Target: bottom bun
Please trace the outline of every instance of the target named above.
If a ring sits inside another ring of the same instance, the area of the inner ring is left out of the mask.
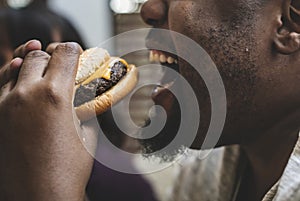
[[[129,65],[127,71],[126,75],[114,86],[110,89],[99,96],[95,97],[94,99],[79,106],[75,108],[76,113],[78,118],[82,121],[86,121],[91,119],[101,114],[107,110],[123,98],[132,91],[136,84],[138,79],[138,75],[136,67],[133,65]]]

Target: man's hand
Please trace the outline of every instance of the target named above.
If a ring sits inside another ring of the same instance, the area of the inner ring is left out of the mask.
[[[53,200],[75,201],[84,199],[85,187],[90,174],[93,158],[87,151],[82,142],[86,140],[92,144],[91,136],[85,131],[95,131],[89,126],[87,130],[80,127],[73,108],[73,98],[74,82],[78,64],[78,59],[82,49],[77,44],[71,43],[59,44],[52,53],[51,57],[43,51],[33,49],[23,46],[17,50],[15,56],[24,57],[24,61],[20,58],[14,59],[10,64],[3,67],[0,71],[0,125],[1,129],[0,142],[0,200],[44,200],[42,201]],[[22,62],[22,68],[18,68]]]

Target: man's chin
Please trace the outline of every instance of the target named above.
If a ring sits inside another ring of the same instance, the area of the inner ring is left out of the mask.
[[[175,159],[177,155],[183,153],[185,149],[184,147],[184,143],[181,141],[176,139],[180,125],[180,112],[176,113],[171,114],[173,115],[168,115],[167,121],[163,128],[158,134],[153,137],[150,138],[146,137],[153,133],[149,133],[147,134],[146,132],[142,133],[143,140],[140,140],[140,144],[142,145],[142,149],[144,156],[155,156],[160,158],[164,161],[171,161]],[[175,102],[175,105],[177,105],[179,103]]]
[[[142,149],[142,153],[145,158],[149,158],[153,157],[158,158],[162,161],[160,162],[171,162],[175,160],[184,153],[187,148],[183,146],[179,146],[165,149],[157,150],[155,148],[148,144],[145,144],[145,142],[141,142],[143,148]]]

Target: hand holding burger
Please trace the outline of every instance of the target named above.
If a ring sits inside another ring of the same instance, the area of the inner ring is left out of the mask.
[[[93,58],[88,59],[88,63],[82,61],[90,56],[90,50],[82,54],[80,47],[74,43],[56,44],[50,55],[40,50],[41,44],[35,41],[19,47],[15,55],[21,57],[0,69],[0,124],[1,128],[0,147],[1,158],[0,175],[1,179],[0,186],[0,197],[4,200],[61,200],[65,201],[69,200],[76,201],[83,200],[85,195],[85,188],[92,168],[93,158],[84,146],[83,140],[96,143],[97,139],[95,138],[97,123],[92,117],[96,114],[100,114],[128,93],[134,86],[137,76],[135,68],[129,65],[122,59],[110,59],[103,49],[104,57],[100,66],[105,66],[103,73],[97,70],[97,76],[93,73],[84,74],[83,65],[95,64]],[[87,100],[82,89],[86,90],[92,86],[88,83],[105,83],[105,85],[96,85],[97,96]],[[76,81],[76,100],[74,102],[74,85]],[[76,113],[83,122],[80,126]],[[126,80],[133,75],[132,83]],[[100,94],[97,90],[104,87]],[[76,72],[79,65],[80,70]]]
[[[82,51],[79,45],[72,43],[57,45],[51,56],[39,49],[41,45],[36,45],[33,49],[27,48],[31,45],[22,46],[17,56],[23,57],[16,60],[0,69],[0,77],[2,81],[0,87],[0,124],[1,128],[0,145],[0,175],[1,179],[0,186],[0,194],[1,200],[25,200],[38,201],[42,200],[71,201],[83,201],[85,194],[85,188],[90,175],[93,162],[93,158],[82,143],[82,136],[86,137],[86,141],[97,142],[93,137],[93,126],[87,127],[91,121],[79,125],[73,105],[73,92],[79,57]]]

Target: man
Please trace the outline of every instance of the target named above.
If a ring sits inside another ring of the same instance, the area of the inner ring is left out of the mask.
[[[299,109],[300,91],[299,87],[300,9],[300,1],[296,0],[212,0],[208,1],[198,0],[149,0],[143,6],[141,14],[145,22],[156,28],[168,29],[185,35],[194,40],[205,49],[215,63],[223,79],[226,91],[228,111],[225,126],[217,146],[239,144],[244,152],[248,161],[246,167],[231,165],[235,161],[227,155],[220,157],[212,157],[215,163],[203,162],[210,165],[210,177],[206,176],[207,172],[202,168],[194,169],[202,165],[201,161],[189,169],[191,176],[185,172],[181,176],[174,192],[178,197],[173,200],[262,200],[266,193],[275,185],[272,191],[266,196],[265,200],[287,200],[287,196],[291,196],[290,200],[300,200],[293,195],[299,188],[300,174],[294,170],[299,164],[299,149],[296,145],[298,139],[299,125],[298,118],[300,114]],[[197,149],[202,146],[210,116],[208,95],[201,79],[192,67],[179,58],[179,72],[191,83],[198,98],[202,122],[197,137],[192,146]],[[189,50],[182,44],[178,44],[176,37],[172,37],[175,48]],[[155,151],[155,140],[150,145]],[[156,41],[149,34],[149,40]],[[237,155],[234,151],[228,151],[233,155]],[[194,194],[188,195],[189,191],[194,191]],[[195,177],[200,171],[202,174]],[[163,93],[158,95],[163,98]],[[281,178],[279,184],[275,184]]]
[[[201,45],[208,53],[216,64],[223,79],[226,90],[228,113],[223,133],[217,146],[239,144],[247,156],[248,164],[243,173],[242,179],[237,180],[239,185],[221,195],[231,194],[227,200],[261,200],[274,184],[275,188],[267,194],[266,200],[299,200],[298,191],[299,176],[295,170],[299,164],[299,152],[297,144],[299,125],[297,121],[300,95],[298,86],[300,72],[298,65],[300,42],[299,12],[300,0],[212,0],[208,1],[200,0],[149,0],[143,7],[141,11],[144,20],[155,27],[169,29],[186,35]],[[1,191],[11,193],[13,188],[22,195],[32,195],[40,196],[44,191],[50,200],[76,200],[82,198],[84,185],[88,176],[88,170],[80,168],[80,164],[90,165],[91,161],[81,148],[74,147],[74,152],[61,154],[68,149],[62,146],[64,140],[53,141],[46,151],[37,146],[41,153],[51,153],[45,155],[43,168],[54,170],[55,173],[71,173],[62,181],[58,175],[34,175],[39,171],[33,168],[28,170],[32,178],[22,178],[22,181],[38,186],[38,190],[33,190],[29,185],[24,188],[20,189],[20,184],[14,183],[5,187],[1,186]],[[42,132],[46,132],[45,136],[58,136],[62,132],[68,132],[66,136],[76,141],[72,136],[70,132],[74,133],[74,126],[67,122],[64,118],[71,121],[72,107],[53,107],[53,103],[60,103],[70,106],[72,101],[69,95],[67,101],[62,94],[67,92],[59,88],[52,88],[56,83],[52,81],[49,99],[53,100],[53,94],[57,94],[55,101],[47,101],[44,107],[50,112],[50,116],[40,116],[41,120],[37,119]],[[193,144],[193,148],[200,148],[208,125],[209,105],[207,93],[199,93],[205,90],[201,79],[187,63],[179,58],[179,71],[191,83],[198,98],[200,110],[205,112],[201,115],[202,121],[196,140]],[[7,132],[1,139],[1,146],[4,139],[10,144],[14,137],[22,142],[15,146],[1,148],[1,153],[10,153],[10,160],[18,158],[14,154],[28,153],[34,160],[31,167],[41,161],[41,156],[28,148],[30,142],[24,140],[18,135],[11,135],[11,133],[24,133],[19,130],[15,132]],[[58,48],[54,53],[47,68],[63,72],[63,66],[73,66],[77,55],[74,51],[74,47]],[[23,114],[25,108],[19,107],[18,116],[10,110],[13,106],[2,105],[1,114],[9,113],[10,120],[20,121],[19,114]],[[35,54],[31,53],[25,60],[21,69],[34,69],[32,63],[41,62]],[[71,161],[78,152],[85,161],[68,166],[59,159],[62,155],[66,161]],[[3,176],[19,173],[20,169],[15,168],[14,171],[7,170]],[[19,105],[19,96],[23,94],[18,93],[14,95],[14,105]],[[27,105],[39,101],[27,98],[23,99]],[[67,55],[72,55],[63,65],[60,58]],[[65,87],[71,90],[71,84],[74,80],[67,80]],[[1,115],[1,127],[9,125]],[[27,134],[38,132],[25,126]],[[38,135],[34,135],[34,139],[43,142],[44,138]],[[49,134],[47,122],[52,126],[53,134]],[[188,49],[188,47],[180,46],[173,40],[175,47]],[[57,197],[51,199],[49,188]],[[51,190],[55,184],[59,184],[61,188]],[[214,191],[208,190],[207,196],[213,196]],[[58,190],[67,186],[69,190],[62,192]],[[31,118],[36,116],[36,113],[28,111]],[[215,200],[210,197],[206,197],[202,200]],[[40,184],[44,184],[46,180],[47,187],[43,188]],[[4,96],[2,100],[9,100],[9,96]],[[63,108],[65,116],[59,116],[64,113],[58,111]],[[43,60],[42,65],[44,69],[47,64]],[[283,192],[292,197],[283,197]],[[55,80],[58,84],[62,82],[59,78]],[[74,165],[75,171],[68,171]],[[228,185],[220,180],[220,185]],[[199,200],[196,196],[190,200]],[[34,94],[38,91],[31,91],[30,94]],[[63,126],[59,121],[66,122]],[[47,85],[40,85],[48,89]],[[23,129],[21,124],[17,128]],[[30,135],[25,139],[32,139]],[[200,187],[205,190],[206,185]],[[216,199],[222,200],[222,196]]]

